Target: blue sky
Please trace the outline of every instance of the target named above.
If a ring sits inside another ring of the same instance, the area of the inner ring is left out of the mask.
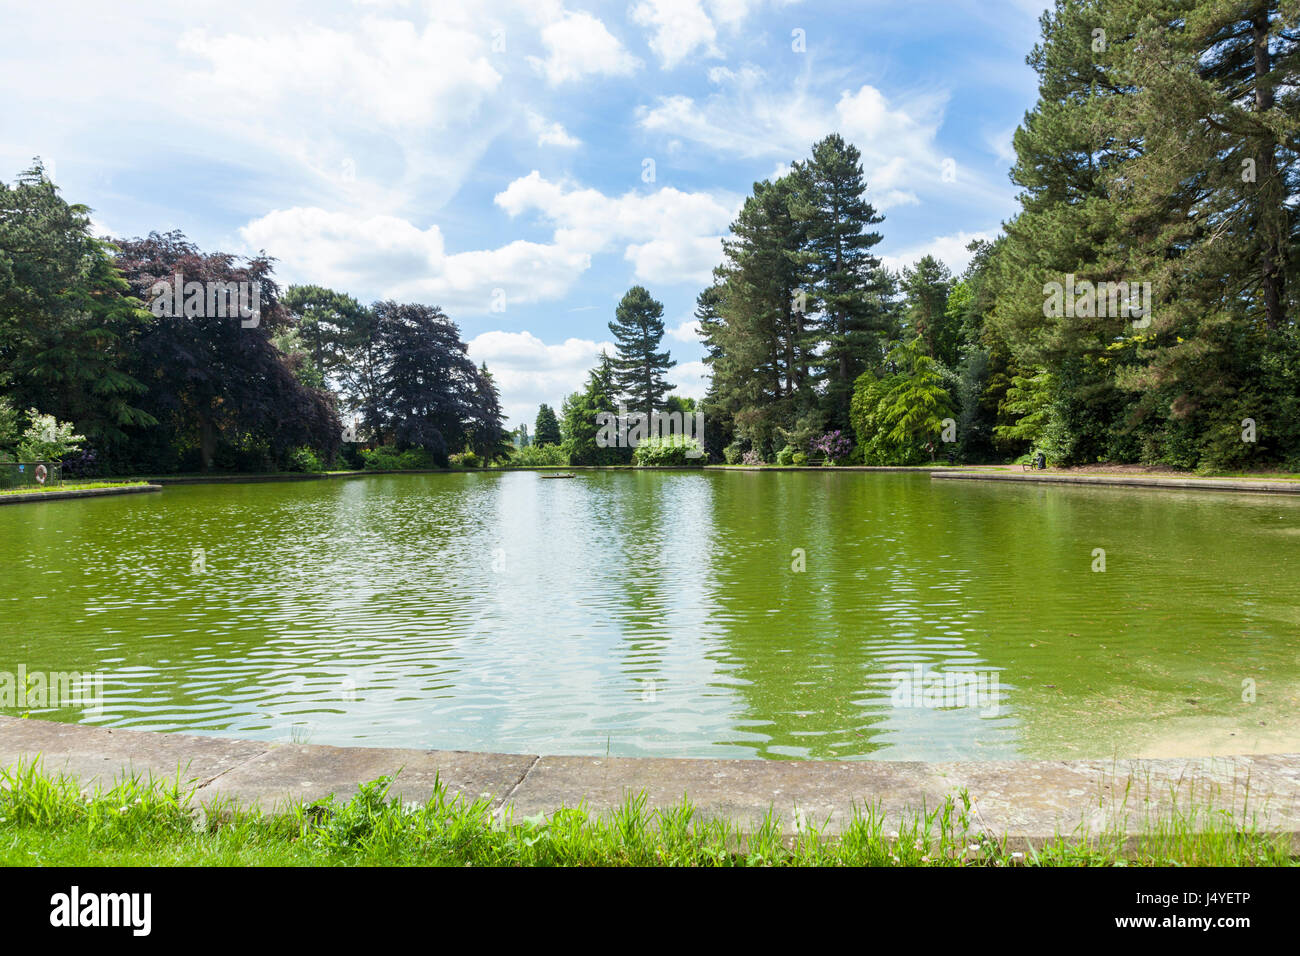
[[[7,39],[0,81],[0,177],[9,180],[37,154],[47,161],[66,198],[90,205],[100,228],[120,237],[179,228],[206,250],[271,254],[281,282],[315,282],[370,300],[389,297],[440,305],[458,323],[474,357],[493,369],[513,425],[579,387],[603,344],[615,304],[629,285],[643,284],[663,302],[680,394],[703,394],[702,351],[690,322],[695,297],[720,257],[720,239],[754,181],[772,177],[824,135],[837,130],[862,150],[871,199],[886,216],[879,253],[896,268],[932,251],[957,271],[970,237],[993,235],[1015,207],[1009,179],[1011,133],[1034,101],[1034,76],[1023,60],[1037,38],[1041,0],[834,3],[779,0],[629,0],[617,3],[494,0],[473,4],[377,0],[348,2],[22,3],[0,0],[0,35]]]

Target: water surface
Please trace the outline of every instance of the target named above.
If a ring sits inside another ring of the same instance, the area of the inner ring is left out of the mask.
[[[122,727],[326,743],[583,754],[789,758],[982,759],[1300,750],[1300,580],[1300,500],[1269,496],[930,480],[926,475],[845,473],[825,472],[589,472],[571,480],[543,480],[533,473],[469,473],[232,485],[170,486],[163,493],[0,507],[0,671],[98,671],[106,676],[102,713],[63,708],[32,715]],[[924,681],[965,671],[980,675],[987,693],[956,700],[900,695],[895,675],[920,665]]]

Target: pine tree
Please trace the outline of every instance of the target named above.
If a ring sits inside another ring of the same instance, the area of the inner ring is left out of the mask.
[[[1044,290],[1073,276],[1089,283],[1129,280],[1122,249],[1132,237],[1118,225],[1108,186],[1108,171],[1125,168],[1143,145],[1121,134],[1115,119],[1121,100],[1132,95],[1115,52],[1127,30],[1123,19],[1113,16],[1109,0],[1061,0],[1040,18],[1043,38],[1026,59],[1039,75],[1039,99],[1013,137],[1017,160],[1010,178],[1021,187],[1021,212],[1008,223],[989,276],[996,297],[988,316],[990,338],[1006,343],[1014,359],[997,382],[1004,390],[1017,377],[1051,383],[1029,395],[1052,421],[1049,457],[1067,463],[1123,457],[1121,434],[1132,402],[1117,386],[1117,366],[1132,362],[1132,353],[1110,349],[1117,337],[1134,332],[1121,318],[1091,313],[1044,315]],[[1024,394],[1014,408],[1003,405],[996,434],[1006,442],[1023,433],[1014,427],[1014,417],[1027,413]]]
[[[666,393],[676,387],[667,383],[665,373],[676,364],[666,351],[658,351],[664,334],[663,305],[654,299],[644,287],[634,286],[626,293],[616,309],[616,315],[609,328],[615,339],[617,353],[613,363],[619,395],[631,411],[648,414],[662,410]]]
[[[1294,319],[1300,302],[1300,18],[1300,4],[1283,0],[1185,0],[1143,5],[1126,0],[1117,4],[1117,15],[1130,17],[1136,27],[1114,51],[1135,94],[1126,98],[1116,121],[1126,136],[1143,142],[1144,152],[1111,177],[1115,211],[1122,230],[1145,239],[1125,246],[1129,271],[1150,277],[1158,295],[1150,329],[1120,385],[1136,397],[1137,418],[1162,426],[1145,438],[1144,455],[1184,466],[1240,467],[1257,458],[1282,460],[1300,453],[1300,401],[1294,385],[1300,362]],[[1271,423],[1258,444],[1240,441],[1240,423],[1245,417]]]
[[[559,423],[553,409],[548,404],[540,404],[536,418],[533,433],[533,443],[538,446],[547,445],[558,445],[562,440]]]
[[[1300,37],[1295,0],[1061,0],[1043,19],[1043,41],[1029,58],[1040,75],[1040,101],[1015,136],[1018,161],[1012,177],[1024,187],[1021,213],[1010,223],[994,269],[998,291],[989,325],[1015,356],[1009,379],[1023,382],[1003,411],[1032,418],[1057,460],[1144,460],[1181,466],[1242,464],[1252,455],[1282,457],[1300,450],[1300,413],[1292,384],[1300,370],[1300,349],[1287,318],[1295,310],[1300,228]],[[1045,284],[1072,275],[1081,282],[1149,283],[1152,310],[1137,323],[1100,309],[1046,317],[1040,312]],[[1238,424],[1244,417],[1267,418],[1273,423],[1267,443],[1241,443]],[[1000,435],[1024,434],[1012,421],[1004,421]]]
[[[905,295],[904,311],[905,323],[911,334],[919,336],[925,347],[927,354],[950,368],[955,368],[959,360],[960,326],[949,318],[947,311],[948,297],[954,286],[950,272],[945,265],[930,255],[926,255],[911,268],[904,268],[902,272],[902,288]]]
[[[807,191],[801,210],[807,224],[807,268],[812,293],[821,312],[821,328],[814,331],[826,345],[819,359],[826,382],[825,407],[830,427],[848,428],[849,406],[855,379],[866,368],[879,365],[884,356],[884,338],[892,318],[885,302],[889,284],[880,267],[880,260],[870,251],[883,237],[869,228],[884,221],[865,197],[867,187],[858,150],[836,133],[815,144],[810,162],[795,164],[800,176],[806,177]]]

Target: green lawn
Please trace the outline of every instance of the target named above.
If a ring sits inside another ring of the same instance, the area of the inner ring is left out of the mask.
[[[0,495],[61,492],[145,485],[146,481],[90,481],[86,482],[68,482],[61,484],[24,486],[10,489],[0,489]]]
[[[813,827],[793,841],[783,841],[779,821],[774,815],[753,832],[743,834],[726,823],[700,820],[687,802],[656,812],[648,811],[643,798],[628,800],[620,810],[595,819],[578,809],[561,809],[546,819],[517,820],[493,815],[489,803],[452,798],[440,787],[426,805],[403,805],[388,799],[386,779],[369,782],[350,800],[301,804],[281,816],[194,805],[182,785],[137,779],[107,791],[83,792],[74,780],[46,775],[30,764],[0,772],[0,866],[316,866],[391,865],[501,866],[659,866],[880,865],[885,866],[1294,865],[1287,839],[1234,829],[1210,813],[1153,827],[1136,854],[1124,860],[1117,837],[1086,845],[1066,839],[1037,852],[1014,853],[998,841],[977,837],[963,797],[890,833],[877,812],[860,812],[839,838],[823,838]]]

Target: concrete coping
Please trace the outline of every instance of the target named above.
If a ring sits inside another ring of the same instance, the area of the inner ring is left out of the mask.
[[[1235,479],[1231,478],[1185,478],[1161,476],[1077,474],[1066,474],[1047,472],[1012,472],[937,470],[930,473],[930,478],[938,480],[957,480],[1008,481],[1030,483],[1054,483],[1224,491],[1243,493],[1300,494],[1300,480]]]
[[[794,761],[556,756],[278,743],[207,736],[123,730],[0,716],[0,767],[41,758],[45,772],[73,775],[87,788],[135,774],[180,781],[194,788],[199,804],[230,803],[272,811],[333,794],[347,799],[360,784],[385,775],[393,778],[392,795],[404,801],[426,801],[438,779],[452,795],[489,799],[494,810],[509,806],[516,820],[582,804],[595,815],[619,807],[629,795],[645,794],[649,810],[690,799],[702,819],[725,818],[747,831],[758,826],[770,809],[777,811],[788,834],[794,835],[800,818],[834,836],[861,810],[875,806],[893,828],[966,791],[978,830],[1017,847],[1040,847],[1058,837],[1081,839],[1120,835],[1131,845],[1155,823],[1196,810],[1190,825],[1208,819],[1210,810],[1226,812],[1239,824],[1286,835],[1300,847],[1300,754],[1151,759],[978,761],[935,763],[904,761]]]
[[[38,501],[61,500],[76,498],[97,497],[139,493],[161,492],[162,488],[160,484],[149,484],[99,488],[59,490],[4,495],[0,495],[0,505],[4,505]]]

